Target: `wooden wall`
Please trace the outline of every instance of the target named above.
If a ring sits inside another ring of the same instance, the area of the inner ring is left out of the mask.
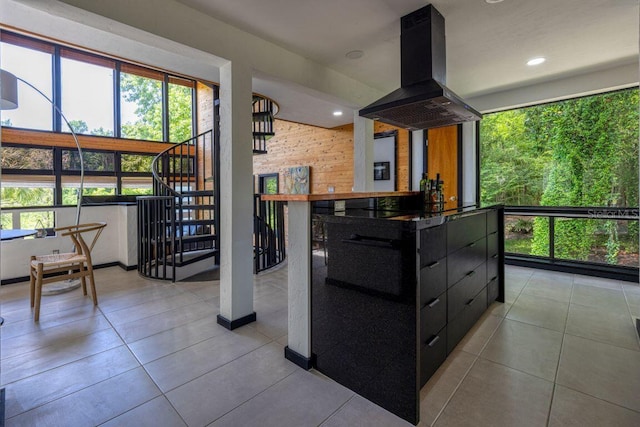
[[[353,184],[353,125],[351,124],[330,129],[312,126],[276,119],[274,123],[275,136],[267,141],[267,154],[253,156],[253,175],[276,173],[280,173],[280,191],[282,191],[282,172],[290,167],[299,166],[311,166],[311,184],[310,188],[312,193],[327,193],[329,186],[333,186],[335,192],[351,192]]]
[[[196,102],[197,124],[196,135],[214,128],[214,97],[213,88],[197,81],[196,86]],[[203,150],[199,153],[199,170],[203,172],[198,174],[198,187],[204,189],[213,190],[213,183],[211,179],[206,179],[213,176],[211,157],[212,144],[206,144],[200,149]]]

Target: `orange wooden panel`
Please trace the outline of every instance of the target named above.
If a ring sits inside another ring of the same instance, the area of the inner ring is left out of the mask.
[[[428,140],[428,166],[427,164],[428,177],[434,180],[439,172],[440,179],[444,181],[443,189],[444,191],[445,208],[452,208],[457,206],[458,196],[458,126],[452,126],[437,128],[428,130],[427,136]]]

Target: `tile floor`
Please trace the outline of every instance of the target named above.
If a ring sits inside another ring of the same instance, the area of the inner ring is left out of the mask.
[[[2,286],[0,310],[6,324],[0,328],[1,383],[6,389],[6,426],[353,426],[407,426],[407,423],[315,371],[303,371],[282,357],[287,338],[287,270],[285,266],[255,277],[255,309],[258,321],[231,332],[217,325],[219,282],[168,283],[150,281],[116,267],[97,270],[100,305],[96,309],[80,291],[43,298],[40,324],[32,322],[27,283]],[[640,315],[640,287],[632,284],[507,266],[507,303],[492,305],[421,392],[421,426],[640,426],[640,345],[631,320]]]

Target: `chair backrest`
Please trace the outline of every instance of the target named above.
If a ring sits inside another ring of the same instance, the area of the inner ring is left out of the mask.
[[[99,222],[95,223],[89,223],[55,228],[55,232],[63,231],[62,236],[70,236],[70,237],[74,243],[75,250],[80,254],[84,254],[85,256],[90,257],[90,253],[103,230],[107,226],[106,222]],[[82,234],[84,234],[95,231],[95,233],[91,242],[88,246]]]

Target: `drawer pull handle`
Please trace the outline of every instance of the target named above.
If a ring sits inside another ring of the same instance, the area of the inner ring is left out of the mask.
[[[466,246],[470,248],[475,246],[476,244],[476,242],[473,242],[469,244]]]
[[[490,258],[495,259],[497,259],[499,255],[500,254],[495,254]]]
[[[430,308],[431,308],[435,307],[440,301],[440,299],[438,298],[435,299],[426,305]]]
[[[466,274],[467,277],[471,277],[471,276],[475,275],[476,271],[474,270],[475,271],[471,271]]]
[[[465,304],[469,306],[472,305],[475,300],[475,298],[470,300]]]
[[[489,234],[489,236],[497,234],[497,230],[492,232]]]
[[[400,249],[400,241],[398,240],[381,238],[377,237],[362,236],[357,234],[353,234],[347,239],[342,239],[342,243],[353,244],[374,247],[383,248]]]
[[[492,281],[497,280],[498,276],[494,276],[490,281]]]
[[[436,336],[429,340],[429,342],[427,344],[428,347],[432,347],[440,340],[440,336]]]
[[[427,268],[431,269],[435,267],[441,263],[438,261],[436,261],[432,263],[427,266]]]

